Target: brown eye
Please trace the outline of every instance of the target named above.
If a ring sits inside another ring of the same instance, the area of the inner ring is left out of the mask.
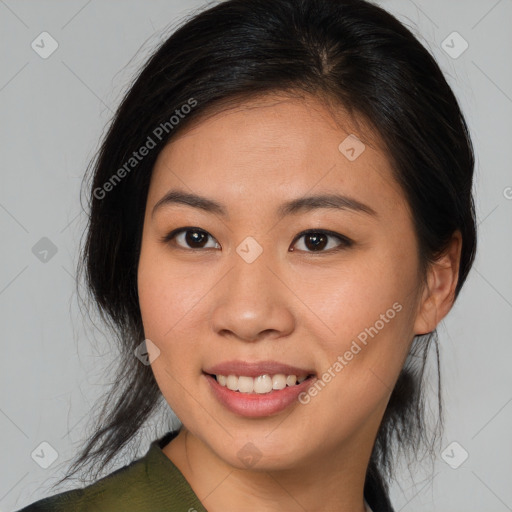
[[[193,227],[186,227],[177,229],[171,232],[162,239],[163,242],[167,243],[173,240],[179,248],[187,249],[220,248],[220,244],[216,243],[212,246],[207,247],[208,239],[215,240],[210,234],[203,230]]]
[[[308,250],[320,250],[324,249],[328,242],[328,236],[322,233],[311,233],[304,236],[304,243]]]
[[[298,249],[307,252],[328,252],[337,250],[351,246],[353,242],[345,236],[330,231],[320,230],[319,231],[309,230],[298,235],[294,242],[303,238],[304,239],[303,248]],[[330,239],[336,239],[339,244],[329,244]],[[289,251],[295,251],[292,247]],[[324,250],[327,246],[328,250]]]

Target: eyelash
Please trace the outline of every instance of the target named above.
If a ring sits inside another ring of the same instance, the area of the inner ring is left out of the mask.
[[[332,231],[320,229],[311,229],[300,232],[293,240],[292,245],[295,245],[301,238],[310,234],[319,234],[326,235],[329,237],[336,238],[340,243],[337,247],[326,250],[312,251],[300,251],[312,254],[319,253],[332,253],[351,247],[354,242],[347,237],[338,233]],[[189,226],[191,227],[185,227],[177,228],[161,238],[161,242],[167,244],[177,237],[176,236],[182,233],[186,233],[188,231],[204,233],[215,240],[213,236],[206,231],[199,228]],[[203,248],[186,248],[179,246],[176,248],[188,251],[193,251],[195,252],[203,250]],[[212,249],[211,246],[205,249]]]

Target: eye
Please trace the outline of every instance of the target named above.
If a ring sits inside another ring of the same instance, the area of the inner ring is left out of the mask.
[[[353,245],[353,241],[341,234],[326,230],[309,230],[301,233],[294,239],[293,245],[299,240],[304,238],[303,246],[306,247],[298,249],[305,252],[330,252],[339,250],[349,247]],[[208,232],[196,227],[181,227],[170,232],[160,240],[164,243],[168,243],[174,240],[174,245],[181,249],[188,250],[211,249],[219,249],[220,245]],[[329,243],[329,239],[335,239],[339,242],[333,246]],[[208,240],[209,236],[214,241],[213,245],[208,246]],[[292,247],[289,252],[296,250]]]
[[[212,246],[207,246],[208,236],[215,240],[210,234],[203,230],[196,227],[183,227],[173,230],[162,238],[162,242],[167,243],[175,239],[175,243],[179,248],[187,250],[218,248],[221,246],[217,243]]]
[[[344,236],[334,232],[326,230],[309,230],[301,233],[295,238],[294,243],[304,237],[303,245],[306,249],[299,249],[307,252],[328,252],[340,250],[349,247],[353,245],[353,241]],[[323,250],[329,245],[329,238],[337,239],[339,243],[333,247],[332,244],[327,250]],[[289,251],[294,251],[293,246]]]

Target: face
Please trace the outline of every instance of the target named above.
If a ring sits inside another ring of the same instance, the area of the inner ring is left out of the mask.
[[[318,99],[266,95],[194,123],[160,153],[154,168],[147,200],[138,273],[138,290],[145,335],[160,351],[151,367],[164,397],[188,431],[224,463],[240,468],[247,467],[246,455],[258,459],[258,468],[276,469],[316,463],[351,447],[367,446],[369,455],[375,434],[415,333],[420,293],[419,263],[413,221],[403,193],[393,178],[390,163],[374,132],[354,126],[349,117],[338,111],[336,120]],[[353,133],[361,140],[346,138]]]

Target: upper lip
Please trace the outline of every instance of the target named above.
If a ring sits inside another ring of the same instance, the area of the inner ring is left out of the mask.
[[[233,360],[220,363],[209,367],[203,370],[206,374],[230,376],[228,375],[256,377],[264,374],[273,375],[280,374],[289,375],[294,375],[298,377],[306,377],[315,373],[312,369],[301,368],[282,363],[275,361],[270,361],[250,362],[238,360]]]

